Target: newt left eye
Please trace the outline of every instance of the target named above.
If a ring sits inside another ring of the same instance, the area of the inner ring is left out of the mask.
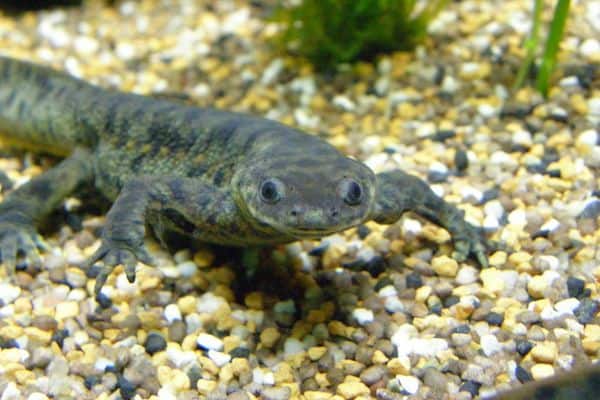
[[[345,178],[340,182],[339,187],[339,192],[344,201],[349,205],[358,205],[362,201],[363,195],[363,191],[361,185],[357,182],[349,178]]]

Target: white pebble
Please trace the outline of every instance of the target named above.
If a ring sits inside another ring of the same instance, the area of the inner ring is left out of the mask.
[[[419,234],[422,230],[422,226],[421,222],[415,219],[409,218],[405,218],[403,222],[402,223],[402,230],[404,235],[415,235]]]
[[[273,385],[275,382],[274,376],[272,372],[267,370],[262,369],[257,367],[253,369],[252,373],[253,377],[253,382],[258,385]]]
[[[382,171],[384,166],[389,159],[389,158],[388,154],[384,153],[377,153],[367,158],[364,162],[365,166],[366,165],[372,170],[376,173],[380,172]]]
[[[408,394],[413,395],[417,393],[419,389],[420,385],[420,383],[419,379],[413,376],[403,375],[397,375],[396,378],[402,387]]]
[[[446,75],[443,80],[441,86],[442,93],[443,92],[451,94],[454,93],[460,89],[461,85],[459,81],[455,78],[451,76],[447,75]]]
[[[228,363],[229,363],[231,359],[231,355],[219,351],[213,350],[209,350],[208,352],[208,356],[218,367],[222,367]]]
[[[302,127],[312,128],[316,128],[319,124],[320,120],[319,116],[313,114],[306,109],[302,108],[296,108],[294,111],[294,116],[296,123]]]
[[[400,299],[396,296],[389,296],[391,297],[386,297],[384,303],[385,310],[391,313],[397,312],[401,312],[405,311],[405,309],[404,305]]]
[[[502,218],[505,212],[504,208],[499,200],[491,200],[484,205],[484,211],[486,215],[492,216],[498,219]]]
[[[164,400],[177,400],[177,397],[174,391],[175,391],[174,387],[172,385],[168,384],[164,386],[163,386],[158,390],[157,395],[159,399]]]
[[[512,156],[505,152],[501,151],[495,151],[495,152],[491,154],[490,159],[489,158],[490,163],[509,167],[514,167],[518,166],[518,163]]]
[[[366,325],[374,321],[374,316],[373,311],[368,309],[362,308],[357,308],[353,310],[353,316],[360,325]]]
[[[482,224],[483,228],[488,231],[494,231],[498,229],[500,225],[498,220],[496,217],[487,215],[484,219],[483,223]]]
[[[210,292],[207,292],[198,298],[196,309],[202,313],[214,313],[220,309],[224,306],[228,306],[227,302],[222,296],[217,296]]]
[[[201,98],[210,95],[211,91],[210,87],[207,83],[201,82],[192,88],[192,92],[194,96]]]
[[[219,338],[213,335],[207,333],[202,332],[198,336],[196,341],[199,346],[204,349],[221,351],[223,348],[223,341]]]
[[[600,118],[600,97],[594,97],[588,100],[588,114],[593,117],[596,118]]]
[[[542,255],[538,256],[539,261],[548,269],[551,270],[558,270],[560,266],[560,262],[558,258],[554,256],[548,255]]]
[[[424,123],[419,123],[416,129],[415,133],[417,137],[422,138],[431,136],[435,133],[437,129],[435,123],[431,122],[422,122]]]
[[[483,192],[480,190],[470,186],[464,186],[460,188],[460,194],[463,200],[473,200],[476,202],[480,202],[483,198]]]
[[[596,60],[600,58],[600,42],[596,39],[592,38],[588,38],[582,42],[579,48],[580,53],[586,58],[592,60]]]
[[[594,129],[590,129],[584,131],[577,137],[576,142],[578,145],[583,145],[591,148],[597,145],[599,141],[598,132]]]
[[[448,167],[444,164],[438,161],[434,161],[429,167],[429,171],[434,172],[445,174],[448,172]]]
[[[477,108],[478,114],[485,118],[490,118],[495,116],[498,115],[500,109],[496,106],[489,104],[480,104]]]
[[[0,283],[0,299],[2,303],[6,305],[11,303],[18,298],[21,293],[21,289],[17,286],[12,285],[8,283]]]
[[[333,100],[333,104],[337,107],[341,108],[343,110],[348,111],[352,111],[354,110],[356,106],[354,102],[347,97],[342,95],[336,95]]]
[[[525,130],[519,130],[515,132],[514,132],[512,136],[512,141],[517,144],[520,145],[528,147],[532,145],[532,136],[530,132]]]
[[[174,321],[178,320],[182,320],[182,315],[179,308],[176,304],[169,304],[165,307],[164,312],[164,316],[170,326]]]
[[[483,353],[488,357],[502,350],[502,347],[495,335],[490,334],[486,334],[481,337],[480,343]]]
[[[304,351],[304,344],[300,341],[297,339],[293,338],[289,338],[285,340],[284,345],[284,351],[285,357],[291,356],[299,353],[303,351]]]
[[[184,369],[186,366],[195,364],[197,361],[197,355],[192,351],[182,351],[174,347],[168,346],[166,350],[166,354],[169,361],[173,363],[177,368]]]
[[[48,400],[49,398],[44,394],[40,392],[32,392],[27,398],[27,400]]]
[[[17,400],[22,398],[22,395],[20,391],[14,382],[8,382],[8,383],[3,392],[1,398],[0,396],[0,400]]]
[[[562,313],[564,313],[573,314],[574,310],[580,305],[580,301],[578,299],[574,298],[567,298],[567,299],[557,302],[554,306],[556,310]]]
[[[126,42],[118,42],[115,50],[116,54],[121,60],[128,61],[132,60],[134,58],[136,54],[136,50],[134,45],[130,43]]]
[[[177,268],[179,272],[182,277],[187,278],[191,277],[195,275],[198,269],[198,266],[192,261],[186,261],[177,265]]]
[[[552,232],[556,230],[560,225],[559,221],[553,218],[551,218],[551,219],[545,222],[540,228],[541,231]]]
[[[261,79],[261,83],[264,85],[269,85],[275,82],[280,74],[284,67],[284,61],[280,58],[276,58],[267,66],[263,72]]]
[[[87,36],[79,36],[75,38],[73,45],[76,51],[81,55],[85,55],[89,56],[97,52],[99,48],[99,42],[95,38]]]
[[[113,368],[115,364],[114,363],[114,362],[106,358],[102,357],[99,357],[94,364],[95,369],[100,372],[104,372],[107,368]]]
[[[476,282],[478,279],[479,274],[477,269],[473,267],[469,266],[465,266],[460,269],[457,274],[455,279],[458,284],[463,285],[467,285]]]
[[[579,79],[575,76],[567,76],[559,81],[559,86],[563,88],[578,88],[580,84],[579,83]]]
[[[515,225],[521,225],[523,226],[527,224],[527,220],[526,213],[524,210],[520,209],[516,209],[509,213],[508,218],[509,223]]]
[[[378,136],[368,136],[368,137],[361,141],[360,144],[360,149],[365,153],[373,153],[377,151],[379,151],[382,146],[382,141],[380,137]]]
[[[378,294],[380,297],[384,297],[397,296],[397,292],[396,288],[392,285],[387,285],[385,286],[379,290]]]

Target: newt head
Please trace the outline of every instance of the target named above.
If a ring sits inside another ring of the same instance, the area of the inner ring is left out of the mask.
[[[240,208],[253,224],[266,225],[283,235],[299,238],[317,238],[358,225],[366,219],[374,202],[375,190],[375,175],[370,169],[360,162],[343,156],[336,152],[334,158],[330,153],[327,158],[320,154],[301,153],[261,160],[248,167],[239,169],[233,180],[236,200]]]

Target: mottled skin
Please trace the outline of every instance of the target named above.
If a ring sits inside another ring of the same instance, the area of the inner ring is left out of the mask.
[[[134,281],[136,261],[152,263],[143,246],[146,226],[150,226],[160,240],[170,231],[177,231],[204,241],[225,245],[250,246],[284,243],[304,238],[317,238],[352,227],[369,220],[392,224],[406,211],[413,211],[445,227],[452,234],[455,245],[454,257],[461,261],[473,254],[482,266],[487,264],[484,242],[476,228],[465,222],[460,211],[435,195],[423,181],[399,170],[376,175],[363,164],[345,156],[325,141],[274,121],[246,115],[193,107],[147,97],[105,90],[51,69],[0,56],[0,131],[7,142],[33,149],[68,156],[63,162],[9,194],[0,205],[0,251],[3,262],[13,269],[18,255],[22,254],[31,262],[38,263],[36,225],[80,184],[94,184],[99,191],[114,202],[107,216],[100,247],[87,264],[103,261],[104,268],[95,281],[97,294],[115,265],[123,264],[129,279]]]

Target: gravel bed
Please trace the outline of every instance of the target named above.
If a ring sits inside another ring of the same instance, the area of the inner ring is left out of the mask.
[[[0,399],[267,399],[487,399],[497,391],[545,377],[600,358],[600,130],[599,39],[600,0],[575,1],[560,55],[560,65],[547,100],[528,87],[514,92],[510,88],[523,53],[520,45],[529,30],[531,1],[452,2],[431,26],[432,38],[413,53],[395,53],[373,62],[344,67],[330,76],[316,75],[306,63],[271,53],[266,41],[278,28],[262,19],[270,14],[269,1],[165,1],[85,2],[85,7],[0,16],[0,53],[58,67],[98,85],[268,117],[292,124],[324,138],[378,172],[400,167],[427,180],[438,194],[459,205],[470,222],[483,227],[499,248],[490,253],[490,268],[479,270],[474,262],[458,263],[451,258],[452,246],[447,231],[409,214],[390,227],[371,223],[316,241],[299,242],[266,251],[264,265],[250,278],[236,267],[236,258],[209,246],[190,247],[170,254],[149,238],[148,247],[159,263],[156,269],[140,265],[136,283],[129,284],[121,267],[110,276],[98,304],[92,296],[95,270],[83,271],[77,266],[98,247],[105,206],[89,193],[68,199],[43,234],[52,249],[43,255],[43,270],[20,268],[13,280],[0,270]],[[27,153],[10,153],[2,149],[0,159],[1,196],[48,168],[55,160]]]

